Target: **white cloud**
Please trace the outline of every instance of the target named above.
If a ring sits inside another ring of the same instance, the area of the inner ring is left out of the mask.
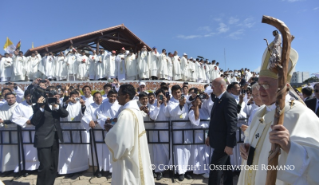
[[[202,37],[201,35],[187,35],[189,36],[182,35],[178,35],[177,38],[184,39],[192,39]]]
[[[210,32],[212,33],[205,34],[204,37],[210,37],[216,34],[215,32]]]
[[[202,26],[204,27],[199,27],[198,29],[199,31],[203,31],[210,32],[211,30],[212,29],[208,26]]]
[[[243,25],[248,28],[254,27],[253,26],[255,23],[253,18],[246,18],[244,21]]]
[[[316,10],[315,11],[319,9],[319,7],[316,7],[312,10]]]
[[[217,29],[219,33],[223,33],[228,31],[229,29],[229,27],[225,24],[221,22],[220,24],[219,22],[219,27]]]
[[[239,19],[234,17],[230,17],[228,23],[230,24],[234,24],[238,22],[239,20]]]
[[[261,68],[260,66],[254,70],[252,71],[259,73]]]
[[[242,34],[243,36],[244,30],[245,29],[240,29],[236,31],[229,34],[229,37],[235,39],[239,39]]]

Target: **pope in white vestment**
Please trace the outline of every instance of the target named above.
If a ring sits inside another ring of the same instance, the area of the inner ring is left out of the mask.
[[[121,108],[121,112],[119,113],[118,120],[105,136],[105,142],[111,152],[112,158],[113,173],[112,180],[112,185],[154,185],[154,177],[153,177],[146,135],[142,116],[138,106],[135,100],[130,100]]]

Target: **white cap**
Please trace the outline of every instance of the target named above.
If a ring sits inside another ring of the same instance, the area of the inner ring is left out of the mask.
[[[184,52],[183,56],[187,55],[186,56],[188,55],[185,53]]]
[[[140,87],[142,85],[146,86],[145,82],[140,82],[139,85]]]

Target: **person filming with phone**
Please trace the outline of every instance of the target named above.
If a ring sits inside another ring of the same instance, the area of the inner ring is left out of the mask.
[[[63,137],[60,122],[60,118],[67,117],[69,113],[64,108],[59,105],[59,100],[57,97],[57,93],[56,88],[51,86],[46,89],[50,92],[47,98],[41,96],[33,107],[34,116],[31,119],[31,124],[35,126],[34,148],[37,148],[38,157],[40,164],[39,169],[38,167],[37,185],[42,185],[44,184],[53,185],[57,174],[57,170],[59,158],[59,139],[63,144]]]

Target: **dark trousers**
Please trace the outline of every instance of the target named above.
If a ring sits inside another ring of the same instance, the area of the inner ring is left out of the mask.
[[[209,185],[220,185],[221,178],[223,173],[224,173],[223,185],[232,185],[233,183],[233,179],[231,167],[230,170],[223,171],[221,167],[220,170],[216,167],[219,165],[230,165],[230,156],[229,156],[225,153],[223,149],[215,149],[212,156],[211,161],[210,169],[211,169],[209,177]],[[228,168],[226,167],[225,167],[226,169]]]
[[[38,167],[37,185],[53,185],[56,177],[57,175],[58,159],[59,153],[59,145],[57,133],[55,133],[55,137],[53,145],[51,147],[43,148],[37,148],[38,157],[40,164],[39,169]]]

